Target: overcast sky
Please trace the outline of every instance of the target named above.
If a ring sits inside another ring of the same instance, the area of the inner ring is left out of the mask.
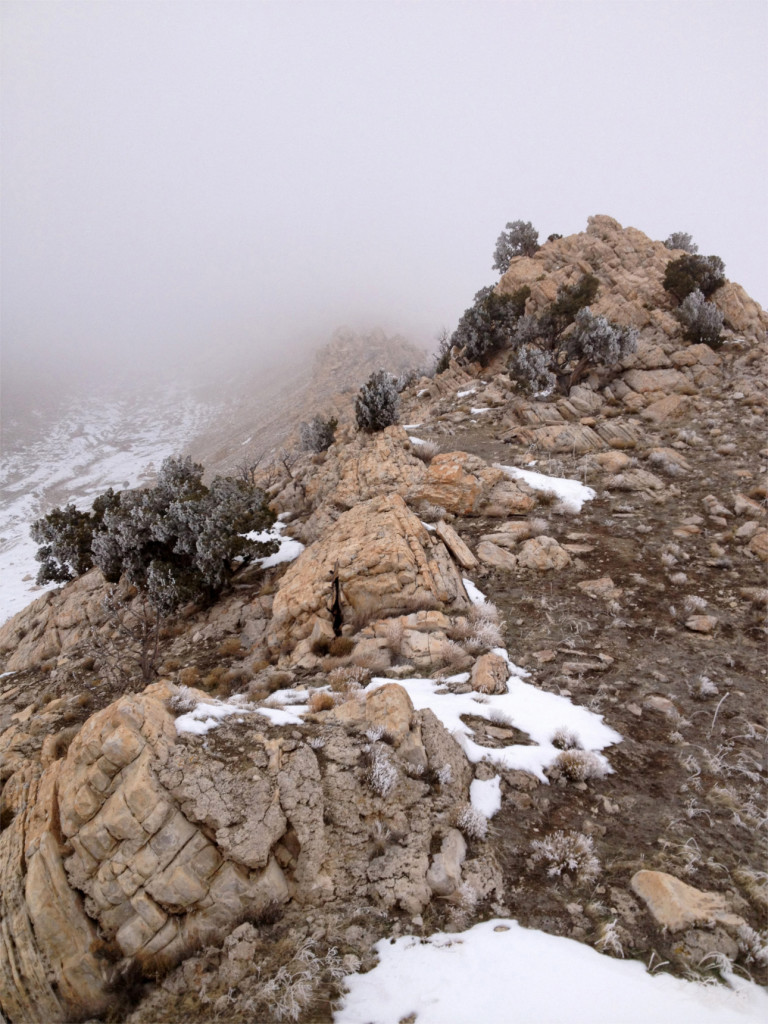
[[[532,220],[542,235],[582,231],[590,214],[606,213],[661,240],[674,230],[690,231],[704,253],[723,257],[727,275],[768,304],[768,76],[768,5],[762,0],[460,2],[129,2],[6,2],[2,3],[2,345],[7,375],[23,356],[43,361],[49,369],[83,360],[128,370],[165,358],[246,345],[255,352],[281,351],[295,339],[324,338],[337,324],[383,326],[431,346],[440,326],[451,328],[478,288],[497,279],[491,268],[494,241],[508,219]]]

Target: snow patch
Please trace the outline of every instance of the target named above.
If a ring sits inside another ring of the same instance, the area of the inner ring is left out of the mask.
[[[489,780],[473,780],[470,786],[470,799],[471,805],[488,819],[492,818],[501,808],[501,791],[500,787],[501,777],[497,775]]]
[[[251,541],[265,542],[276,540],[281,544],[278,551],[271,555],[254,561],[264,569],[295,560],[305,548],[304,544],[293,538],[281,536],[286,524],[278,520],[269,530],[252,531],[244,536]]]
[[[650,975],[642,963],[605,956],[581,942],[522,927],[512,919],[491,919],[461,933],[437,933],[427,938],[411,936],[381,940],[375,947],[380,963],[368,973],[348,975],[345,980],[348,991],[334,1017],[335,1024],[396,1024],[407,1019],[422,1024],[466,1024],[471,1021],[500,1024],[513,1020],[531,1024],[674,1024],[755,1024],[768,1019],[768,994],[757,985],[730,974],[728,987],[687,981],[664,974]]]
[[[575,512],[580,512],[585,501],[592,500],[596,495],[595,490],[574,479],[550,477],[543,474],[510,466],[496,464],[496,468],[500,469],[510,478],[523,480],[531,489],[555,494],[567,508]]]

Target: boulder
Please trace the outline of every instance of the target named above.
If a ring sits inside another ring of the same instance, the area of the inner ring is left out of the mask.
[[[488,539],[483,539],[476,548],[479,559],[486,564],[496,568],[508,571],[514,570],[517,565],[517,557]]]
[[[674,932],[698,925],[712,925],[717,922],[737,926],[745,923],[742,918],[730,912],[725,897],[719,894],[699,890],[664,872],[642,869],[631,878],[632,889],[646,904],[651,914],[659,926]]]
[[[481,515],[502,516],[526,513],[535,507],[536,500],[527,489],[508,479],[500,469],[490,466],[478,457],[464,452],[441,453],[433,458],[422,481],[408,493],[409,500],[430,502],[458,515],[469,516]]]
[[[570,555],[553,537],[541,536],[527,540],[521,545],[517,560],[519,567],[543,571],[565,568],[571,561]]]
[[[480,656],[473,666],[471,677],[471,683],[473,690],[487,694],[501,694],[507,692],[507,685],[510,673],[506,660],[496,653],[491,652]]]
[[[275,595],[269,641],[274,650],[289,642],[292,648],[311,634],[317,620],[333,621],[334,578],[339,579],[340,609],[344,622],[358,628],[368,620],[444,606],[454,610],[466,609],[469,604],[460,575],[442,542],[432,536],[399,495],[393,494],[361,503],[341,516],[322,539],[307,547],[286,572]]]

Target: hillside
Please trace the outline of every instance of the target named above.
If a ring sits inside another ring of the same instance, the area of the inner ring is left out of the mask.
[[[694,1020],[760,1020],[766,996],[737,978],[768,982],[766,642],[768,317],[736,284],[726,282],[709,296],[724,318],[721,345],[687,341],[663,279],[674,251],[607,217],[594,217],[584,231],[512,260],[494,294],[513,295],[526,285],[525,316],[538,315],[587,273],[598,279],[591,311],[638,332],[635,349],[614,365],[592,364],[571,388],[530,395],[514,378],[507,348],[491,350],[482,365],[455,348],[444,372],[415,382],[401,394],[400,424],[367,436],[354,428],[349,335],[337,335],[315,373],[314,389],[276,395],[271,419],[260,421],[231,395],[232,414],[192,448],[226,469],[261,453],[246,424],[282,443],[314,409],[341,421],[332,447],[263,465],[259,482],[281,520],[282,555],[243,568],[215,605],[186,608],[163,628],[156,679],[121,679],[104,651],[119,652],[120,639],[102,604],[105,587],[97,569],[38,599],[0,628],[0,911],[0,1010],[11,1024],[43,1019],[331,1021],[347,974],[361,1001],[337,1012],[337,1021],[374,1009],[384,1021],[429,1019],[443,986],[402,986],[410,1009],[372,989],[390,957],[453,948],[452,974],[471,992],[472,976],[460,973],[474,935],[528,943],[543,956],[575,963],[550,937],[574,938],[585,956],[578,976],[625,958],[645,984],[621,1019],[639,1021],[672,975],[722,980],[742,993],[685,987]],[[584,1011],[592,1021],[615,1019],[611,1003]],[[683,1019],[665,1001],[654,1019]]]

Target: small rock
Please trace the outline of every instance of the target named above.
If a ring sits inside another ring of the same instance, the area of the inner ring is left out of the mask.
[[[674,932],[699,924],[710,925],[716,922],[736,926],[744,921],[729,911],[725,897],[717,893],[701,891],[664,872],[648,870],[641,870],[632,877],[631,886],[635,893],[643,899],[653,917],[660,926]]]
[[[490,541],[482,541],[477,548],[477,554],[481,561],[496,568],[511,571],[515,569],[517,565],[517,557]]]
[[[692,631],[705,634],[711,633],[717,624],[719,618],[709,615],[696,615],[690,617],[685,623],[686,628]]]
[[[599,598],[607,601],[619,599],[623,593],[622,589],[615,586],[613,581],[609,576],[596,579],[581,581],[577,585],[586,595],[594,599]]]
[[[517,560],[520,567],[534,569],[538,571],[545,571],[564,568],[571,562],[571,557],[554,538],[545,535],[533,538],[523,543]]]
[[[507,681],[509,677],[509,670],[505,659],[494,653],[487,653],[478,658],[473,667],[471,681],[473,690],[488,694],[501,694],[507,692]]]

